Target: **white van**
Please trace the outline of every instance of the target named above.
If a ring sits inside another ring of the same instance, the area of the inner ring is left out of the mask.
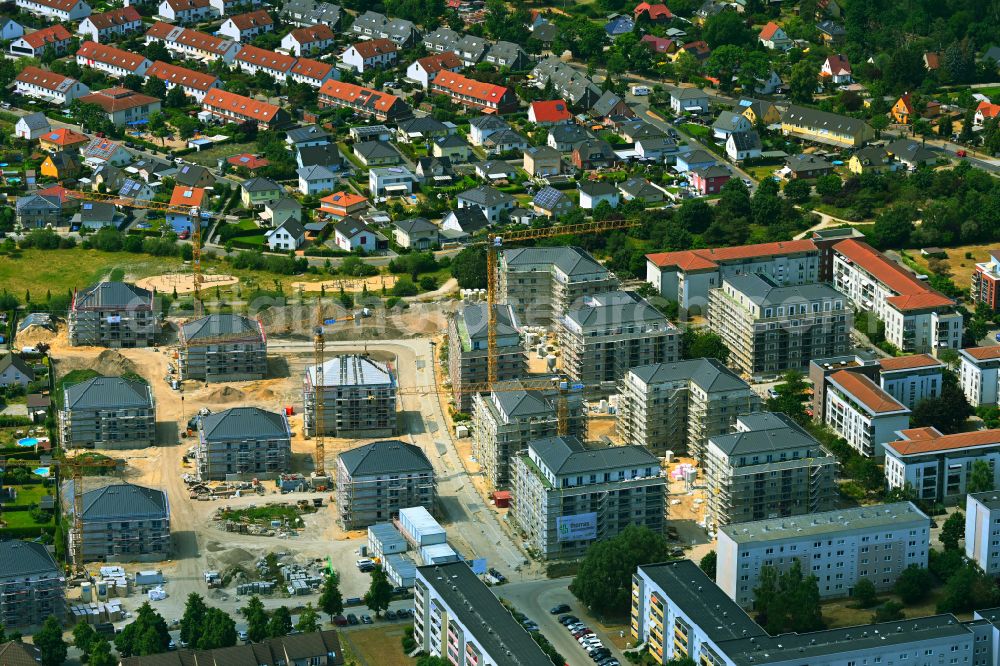
[[[639,85],[635,85],[631,87],[631,93],[636,96],[645,96],[649,95],[651,91],[648,86]]]

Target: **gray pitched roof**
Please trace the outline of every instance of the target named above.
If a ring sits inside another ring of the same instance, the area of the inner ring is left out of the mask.
[[[323,365],[323,376],[324,386],[330,387],[354,385],[358,386],[389,385],[394,383],[392,374],[388,367],[365,356],[345,354],[335,356],[325,361]],[[306,370],[310,383],[315,383],[315,368],[311,363]]]
[[[756,131],[752,131],[734,132],[729,135],[735,145],[736,150],[743,151],[756,149],[760,149],[762,146],[759,135]]]
[[[823,130],[832,129],[857,134],[864,130],[866,123],[862,120],[805,107],[790,105],[782,116],[782,121]]]
[[[570,276],[579,274],[610,273],[591,254],[580,248],[569,246],[561,247],[539,247],[515,248],[504,250],[504,263],[510,268],[527,267],[543,265],[556,266],[563,272]]]
[[[307,182],[314,181],[329,180],[335,178],[336,174],[324,165],[312,165],[299,168],[296,171],[298,176]]]
[[[76,308],[89,307],[97,307],[107,309],[117,308],[121,309],[130,308],[151,308],[152,298],[152,292],[125,282],[112,282],[104,281],[77,293],[75,302]]]
[[[33,645],[16,640],[0,644],[0,662],[6,666],[35,666],[42,661],[41,652],[38,648]],[[9,19],[0,20],[0,24],[8,23]]]
[[[434,139],[434,143],[441,148],[447,148],[468,147],[468,144],[460,136],[453,134],[442,136]]]
[[[470,125],[482,130],[490,130],[509,129],[510,125],[501,118],[494,115],[481,115],[471,120]]]
[[[489,226],[489,221],[482,209],[474,206],[454,209],[447,215],[453,215],[461,230],[466,233],[473,233]]]
[[[613,194],[617,191],[614,185],[605,181],[586,180],[578,184],[579,190],[591,196],[605,196]]]
[[[359,234],[364,233],[374,233],[366,224],[359,219],[352,216],[349,216],[339,221],[335,226],[334,229],[346,238],[350,239]]]
[[[301,222],[292,218],[287,219],[274,229],[275,234],[279,230],[284,230],[290,235],[295,238],[300,238],[305,234],[305,229]]]
[[[817,155],[805,154],[797,154],[789,156],[786,160],[786,164],[793,172],[804,171],[810,171],[823,169],[832,170],[834,165],[824,158]]]
[[[507,420],[549,415],[555,417],[555,412],[553,404],[537,391],[528,391],[518,388],[507,390],[494,390],[492,396],[499,405],[500,409]]]
[[[282,190],[281,186],[269,179],[261,177],[255,177],[247,180],[242,183],[242,188],[248,192],[263,192],[277,190]]]
[[[561,124],[550,127],[549,135],[554,138],[557,143],[575,143],[584,141],[588,139],[592,136],[586,129],[578,125],[565,124]]]
[[[512,129],[504,129],[492,133],[484,139],[484,145],[489,147],[494,146],[526,146],[528,142],[526,138],[518,132]]]
[[[766,412],[758,412],[753,414],[740,417],[739,421],[751,430],[710,437],[710,442],[716,446],[730,457],[798,448],[814,448],[821,455],[821,445],[812,436],[785,414]]]
[[[215,441],[254,439],[263,439],[290,438],[291,433],[284,415],[280,413],[267,411],[254,407],[238,407],[202,416],[200,429],[206,440]]]
[[[696,88],[680,88],[682,89],[677,89],[671,93],[671,97],[679,100],[696,99],[707,98],[707,94]]]
[[[80,218],[81,222],[112,222],[116,214],[116,209],[113,204],[101,202],[85,202],[81,205],[80,214]]]
[[[513,201],[513,196],[489,186],[481,186],[464,191],[457,196],[459,198],[481,206],[492,207]]]
[[[686,164],[696,163],[715,162],[716,160],[711,154],[704,150],[698,149],[693,150],[682,153],[678,156],[678,159],[682,159]]]
[[[843,298],[843,294],[828,284],[821,283],[781,286],[776,284],[768,278],[755,273],[746,273],[725,278],[724,282],[737,290],[758,306],[802,303],[825,299],[832,299]]]
[[[367,476],[413,472],[433,472],[432,465],[424,453],[419,447],[396,440],[385,440],[370,443],[341,453],[339,458],[351,476]]]
[[[152,394],[149,386],[143,382],[116,377],[99,376],[69,386],[64,389],[64,404],[67,409],[138,408],[148,408],[152,406]]]
[[[857,150],[854,154],[854,158],[856,156],[863,166],[879,166],[887,164],[891,161],[886,150],[880,146],[870,145]]]
[[[354,151],[366,160],[392,157],[390,158],[400,159],[400,155],[389,143],[381,141],[367,141],[355,144]]]
[[[527,148],[524,152],[532,156],[533,159],[557,159],[561,158],[561,153],[557,150],[547,145],[535,146]]]
[[[647,179],[640,177],[632,177],[617,185],[620,191],[636,198],[642,198],[646,193],[656,195],[663,196],[663,193],[656,188]]]
[[[50,210],[61,211],[62,207],[60,198],[56,196],[52,196],[36,194],[30,194],[23,196],[19,196],[16,201],[15,208],[18,212],[31,211],[43,211]]]
[[[487,305],[483,303],[471,303],[462,308],[458,315],[462,317],[470,339],[487,339]],[[509,305],[495,305],[496,331],[497,336],[517,335],[518,331],[516,319]]]
[[[16,540],[0,541],[0,578],[22,578],[40,575],[58,575],[59,568],[52,556],[43,544],[32,542]],[[6,659],[1,662],[7,664]]]
[[[501,40],[492,45],[488,53],[488,57],[492,57],[498,59],[507,61],[512,60],[516,60],[522,56],[527,57],[524,49],[518,44],[511,42]]]
[[[22,374],[28,377],[29,381],[34,379],[35,375],[33,370],[21,357],[12,353],[8,353],[0,357],[0,373],[4,372],[7,368],[12,367],[19,371]]]
[[[598,116],[606,116],[610,114],[614,107],[623,100],[609,89],[595,102],[591,108],[591,112]]]
[[[254,320],[237,314],[210,314],[204,317],[184,323],[181,327],[182,336],[185,341],[190,342],[199,340],[216,338],[220,336],[243,335],[260,339],[262,338],[259,324]]]
[[[729,391],[744,389],[750,390],[750,386],[734,372],[714,358],[700,358],[667,363],[648,364],[631,368],[629,372],[636,376],[647,385],[673,382],[681,380],[689,380],[706,392]]]
[[[298,150],[299,161],[306,167],[316,165],[320,165],[328,167],[333,166],[339,166],[343,164],[343,157],[337,144],[324,144],[326,145],[300,147]]]
[[[937,154],[917,141],[903,138],[886,145],[886,150],[893,155],[900,161],[905,161],[911,164],[919,164],[924,162],[936,160]]]
[[[316,125],[307,125],[309,126],[298,127],[287,130],[286,135],[287,139],[292,143],[299,143],[303,142],[329,138],[329,133],[322,128]]]
[[[180,185],[191,186],[196,186],[204,179],[206,175],[211,175],[207,168],[199,165],[189,164],[185,164],[179,169],[174,177],[175,182]]]
[[[633,292],[618,291],[599,294],[584,298],[583,306],[570,309],[565,315],[567,320],[574,323],[582,330],[589,327],[626,326],[633,324],[658,324],[662,326],[670,326],[666,316],[651,306],[648,302]]]
[[[405,133],[423,133],[423,134],[447,131],[448,127],[446,124],[430,116],[419,116],[408,119],[399,121],[397,124],[398,128]]]
[[[560,436],[531,441],[529,446],[551,471],[557,476],[591,474],[626,467],[642,467],[653,466],[659,469],[659,459],[642,446],[612,446],[588,450],[575,436]]]
[[[410,234],[417,232],[423,232],[436,231],[438,227],[424,218],[417,217],[395,222],[394,224],[397,228],[405,233]]]
[[[83,492],[83,519],[94,521],[111,518],[134,517],[169,517],[169,505],[165,491],[126,483],[108,485],[102,488]]]
[[[553,211],[561,204],[565,202],[571,202],[569,198],[565,193],[550,186],[545,186],[536,193],[532,201],[533,205],[548,211]]]
[[[728,131],[734,131],[738,125],[744,122],[749,122],[745,117],[732,111],[725,110],[720,112],[713,125],[713,129]]]
[[[22,117],[21,119],[29,129],[35,130],[42,129],[46,129],[50,127],[50,123],[44,113],[40,112],[34,112]]]

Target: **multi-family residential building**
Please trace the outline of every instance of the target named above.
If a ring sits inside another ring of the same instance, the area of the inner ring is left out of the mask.
[[[291,458],[291,432],[285,413],[267,411],[254,407],[237,407],[199,417],[195,461],[199,480],[224,480],[235,478],[246,480],[252,478],[272,478],[281,473],[289,470]]]
[[[62,624],[66,615],[66,581],[63,571],[45,545],[37,542],[9,539],[0,541],[0,614],[5,628],[20,630],[39,629],[49,616],[55,616]],[[0,662],[9,663],[13,666],[29,663],[15,660],[7,661],[9,655],[0,651]]]
[[[517,97],[513,90],[504,86],[481,82],[458,73],[443,69],[435,75],[430,84],[430,92],[446,95],[456,104],[475,110],[500,114],[515,111],[518,105]]]
[[[306,84],[319,89],[327,81],[339,78],[340,74],[333,64],[303,57],[297,59],[296,63],[289,72],[289,76],[293,81]]]
[[[975,264],[975,269],[971,276],[971,288],[970,292],[972,299],[975,303],[984,303],[994,310],[1000,307],[1000,250],[990,250],[987,261]]]
[[[412,110],[399,97],[365,87],[332,79],[322,84],[319,91],[319,107],[349,108],[363,115],[369,116],[381,121],[397,120],[412,115]]]
[[[260,130],[268,130],[284,124],[289,121],[288,113],[279,106],[249,98],[216,88],[213,88],[206,93],[202,101],[202,109],[224,122],[240,124],[247,122],[256,122]]]
[[[746,382],[716,359],[703,358],[631,367],[619,384],[619,407],[616,413],[616,429],[623,441],[645,446],[657,452],[684,452],[697,459],[702,460],[709,437],[729,433],[739,416],[759,411],[762,400]]]
[[[966,398],[971,406],[975,407],[996,405],[1000,399],[1000,346],[988,346],[963,349],[959,350],[960,367],[959,372],[959,381]]]
[[[940,396],[946,364],[927,354],[915,354],[907,356],[880,359],[880,373],[879,382],[882,389],[911,410],[923,399]]]
[[[99,107],[110,122],[117,127],[128,125],[134,126],[147,121],[152,114],[158,112],[161,106],[161,100],[123,87],[115,87],[97,91],[79,98],[80,102],[84,104],[92,104]]]
[[[911,564],[925,569],[928,561],[930,518],[909,501],[844,509],[788,518],[778,518],[721,527],[718,532],[716,583],[732,599],[745,608],[752,608],[754,601],[754,589],[758,586],[762,568],[766,566],[784,573],[798,560],[804,574],[815,576],[820,598],[850,597],[856,584],[863,579],[870,581],[879,592],[891,590],[900,574]]]
[[[141,16],[134,6],[129,6],[110,10],[96,14],[92,14],[80,22],[77,33],[96,42],[109,41],[132,33],[141,31],[143,27]]]
[[[62,214],[63,210],[60,197],[33,193],[17,197],[15,204],[15,220],[18,226],[24,229],[44,228],[50,225],[55,227],[66,223]]]
[[[964,541],[966,557],[977,564],[981,570],[991,577],[1000,574],[1000,493],[993,491],[970,493],[966,496],[965,516],[965,533]]]
[[[82,548],[84,561],[157,561],[169,559],[171,552],[170,510],[167,493],[162,490],[125,483],[119,483],[83,492],[82,528]],[[69,536],[69,549],[71,553],[75,547],[76,531],[72,529]],[[73,508],[70,500],[67,510],[72,513]]]
[[[152,346],[159,328],[159,323],[152,292],[124,282],[103,282],[74,293],[68,316],[69,342],[75,346],[100,346],[129,348]]]
[[[62,24],[55,24],[21,36],[12,41],[9,49],[11,54],[17,56],[26,56],[39,58],[48,51],[57,56],[65,54],[69,47],[73,36]]]
[[[98,376],[65,387],[63,391],[63,406],[59,413],[60,434],[64,446],[71,448],[126,449],[151,447],[155,440],[155,405],[152,390],[146,382],[118,377]]]
[[[810,284],[821,280],[819,252],[814,241],[806,239],[726,248],[687,250],[647,255],[647,281],[667,299],[678,302],[682,312],[701,315],[708,304],[709,290],[721,286],[725,278],[748,273],[756,273],[769,277],[778,285]]]
[[[721,286],[710,290],[708,313],[709,328],[723,339],[730,352],[729,363],[742,372],[756,377],[777,374],[789,369],[804,370],[812,358],[844,354],[851,346],[850,335],[853,319],[851,311],[845,307],[845,297],[831,286],[822,283],[782,286],[761,274],[744,274],[725,278]]]
[[[923,281],[868,245],[856,239],[848,239],[834,245],[834,286],[849,297],[857,310],[871,313],[885,324],[885,339],[904,352],[930,352],[935,354],[944,348],[959,349],[962,340],[963,320],[961,313],[957,311],[955,301],[933,290]]]
[[[632,633],[636,643],[646,643],[654,661],[661,663],[687,658],[701,664],[724,666],[786,666],[802,664],[813,666],[837,666],[873,664],[921,664],[967,663],[975,666],[996,666],[992,641],[1000,631],[993,624],[1000,616],[989,611],[977,612],[972,621],[962,622],[950,613],[861,626],[770,636],[689,559],[659,564],[641,565],[633,578]]]
[[[556,56],[551,56],[539,62],[531,72],[532,81],[538,88],[543,89],[551,82],[555,93],[574,107],[588,109],[602,96],[603,91],[596,85],[582,72],[573,67]]]
[[[20,95],[65,106],[74,100],[90,92],[89,88],[75,79],[30,65],[23,68],[14,80],[15,85],[14,92]]]
[[[339,521],[345,529],[361,529],[379,522],[385,522],[399,513],[401,509],[419,506],[429,510],[433,509],[436,495],[435,475],[431,464],[420,447],[395,440],[373,442],[341,453],[337,461],[336,500]]]
[[[902,430],[898,433],[899,439],[885,444],[885,474],[889,488],[912,488],[917,500],[933,502],[960,502],[967,492],[967,485],[974,462],[979,461],[987,463],[992,471],[994,487],[1000,487],[1000,428],[944,435],[932,426]]]
[[[897,431],[909,428],[910,410],[864,375],[846,370],[840,370],[826,377],[824,422],[832,429],[847,440],[848,444],[863,456],[880,458],[884,455],[883,444],[895,440]]]
[[[457,408],[466,414],[471,411],[473,394],[481,391],[469,389],[469,385],[488,383],[488,314],[487,305],[480,303],[465,304],[449,321],[448,334],[448,354],[449,374]],[[519,379],[527,373],[527,359],[520,334],[518,322],[510,306],[495,305],[495,355],[496,381]]]
[[[322,378],[318,377],[317,366],[311,365],[307,367],[303,380],[304,414],[304,432],[311,436],[315,431],[315,404],[317,387],[321,391],[323,404],[322,417],[322,429],[326,435],[355,437],[370,436],[382,436],[395,434],[397,426],[396,407],[396,382],[393,370],[389,365],[361,355],[339,355],[327,360],[322,366]]]
[[[83,19],[90,15],[92,10],[85,0],[16,0],[15,6],[33,15],[56,21],[71,22]]]
[[[871,126],[862,120],[828,112],[794,105],[790,105],[781,118],[781,130],[784,135],[808,141],[844,148],[858,148],[874,138],[875,134]]]
[[[260,35],[274,30],[274,21],[266,10],[260,9],[227,18],[219,28],[218,33],[238,42],[246,42]]]
[[[517,529],[527,534],[526,546],[543,559],[581,557],[592,543],[614,537],[630,524],[644,526],[657,533],[662,532],[665,519],[665,496],[666,480],[657,457],[641,446],[609,446],[588,449],[575,437],[551,437],[529,442],[526,450],[514,455],[512,462],[513,503],[510,516]]]
[[[226,662],[241,664],[286,664],[290,666],[342,666],[345,662],[337,632],[331,629],[316,632],[300,633],[272,638],[267,638],[262,641],[209,650],[198,650],[183,648],[173,652],[120,658],[120,666],[160,666],[164,658],[172,665],[194,663],[220,664]]]
[[[178,372],[181,380],[192,379],[208,382],[254,380],[261,379],[267,374],[266,337],[261,321],[234,314],[210,314],[210,315],[184,323],[178,330]]]
[[[352,32],[364,38],[370,39],[377,38],[386,38],[390,39],[402,47],[412,46],[419,38],[420,34],[413,22],[398,18],[391,19],[380,13],[369,10],[355,18],[351,26]]]
[[[87,67],[102,71],[110,76],[120,78],[132,74],[140,76],[144,76],[151,62],[142,55],[123,50],[109,45],[88,40],[81,43],[75,55],[76,63],[83,67]]]
[[[569,377],[590,387],[620,381],[632,367],[657,363],[671,363],[679,358],[680,332],[666,317],[634,292],[612,291],[584,297],[559,320],[557,331],[563,356],[562,369]]]
[[[459,194],[456,198],[458,208],[479,208],[491,224],[497,224],[505,221],[505,216],[514,209],[516,200],[512,195],[501,191],[489,185],[484,185],[467,190]]]
[[[324,24],[334,28],[338,25],[342,12],[341,6],[332,3],[313,0],[291,0],[283,5],[280,12],[285,21],[292,25],[302,27],[320,24]]]
[[[220,79],[215,75],[197,71],[160,61],[156,61],[146,70],[146,78],[154,77],[163,80],[167,91],[179,85],[185,94],[200,103],[204,98],[207,92],[212,89],[220,86]]]
[[[170,24],[162,21],[156,23],[147,30],[144,36],[144,41],[148,44],[154,41],[161,41],[168,50],[182,58],[190,58],[207,62],[213,62],[219,60],[230,64],[241,48],[240,43],[229,39]]]
[[[498,301],[509,304],[520,322],[531,325],[557,326],[562,317],[584,297],[615,290],[619,287],[618,278],[584,250],[576,247],[554,247],[550,248],[518,248],[505,250],[500,254],[498,285]]]
[[[550,666],[551,660],[484,582],[463,562],[417,567],[414,588],[414,638],[422,651],[460,666],[496,665],[501,666]]]
[[[827,377],[841,370],[845,370],[862,374],[874,381],[878,382],[881,367],[878,358],[871,353],[862,351],[854,354],[846,354],[839,356],[811,359],[809,367],[808,376],[813,388],[813,393],[811,403],[812,414],[815,421],[822,422],[825,416],[826,406],[826,399]]]
[[[833,474],[838,464],[836,458],[805,430],[786,415],[778,413],[758,412],[737,418],[733,433],[710,437],[703,462],[709,498],[707,522],[717,526],[773,518],[814,513],[831,509],[837,493]]]

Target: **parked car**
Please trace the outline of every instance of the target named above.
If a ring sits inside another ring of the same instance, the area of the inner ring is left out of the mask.
[[[397,616],[395,611],[391,609],[388,609],[385,614],[385,618],[388,620],[395,620]]]
[[[365,614],[361,616],[361,623],[367,625],[373,624],[373,620],[372,619],[369,615]]]
[[[335,625],[343,627],[348,625],[347,618],[342,615],[336,615],[333,620]]]
[[[507,581],[506,577],[494,568],[489,568],[488,573],[499,583],[503,583]]]
[[[359,624],[359,621],[356,615],[352,614],[348,614],[346,617],[348,624],[353,626]]]
[[[239,640],[244,642],[245,643],[249,641],[249,637],[247,632],[242,630],[238,632],[238,638]]]
[[[563,603],[555,606],[550,609],[550,614],[554,615],[558,615],[562,613],[568,613],[571,609],[568,604]]]
[[[579,622],[579,618],[575,616],[571,615],[563,615],[558,618],[558,620],[562,625],[567,627],[575,623]]]

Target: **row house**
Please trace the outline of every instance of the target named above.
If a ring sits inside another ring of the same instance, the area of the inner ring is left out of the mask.
[[[282,39],[281,48],[296,56],[310,55],[323,52],[330,48],[334,41],[334,34],[328,25],[315,25],[292,30]]]
[[[456,73],[460,71],[463,66],[457,55],[450,51],[418,59],[408,66],[406,74],[407,78],[420,83],[424,90],[429,89],[431,82],[438,72],[445,71]]]
[[[144,56],[114,47],[91,41],[84,41],[76,52],[76,63],[81,66],[99,70],[117,79],[132,74],[143,77],[151,64]]]
[[[322,24],[335,28],[339,23],[342,12],[341,6],[327,2],[320,2],[316,0],[290,0],[281,7],[281,15],[285,22],[295,26],[300,27]]]
[[[874,138],[875,134],[873,128],[862,120],[806,107],[791,105],[781,116],[781,130],[784,135],[808,141],[839,147],[858,148]]]
[[[218,11],[210,4],[209,0],[162,0],[159,5],[156,18],[180,24],[192,24],[213,19],[218,16]]]
[[[308,58],[298,58],[289,73],[289,77],[294,81],[306,84],[319,89],[325,83],[329,80],[334,80],[339,78],[339,72],[332,64]]]
[[[321,86],[319,93],[319,107],[350,108],[361,114],[372,117],[380,121],[393,120],[408,117],[412,114],[411,109],[398,97],[357,85],[334,80],[329,80]]]
[[[26,66],[15,79],[15,93],[28,97],[54,103],[65,106],[74,100],[90,92],[88,87],[73,78],[31,66]]]
[[[171,25],[163,22],[157,22],[145,33],[145,42],[161,41],[168,50],[183,57],[208,62],[222,59],[225,63],[231,63],[241,48],[240,44],[231,40],[189,29]]]
[[[431,84],[431,91],[448,96],[456,103],[474,109],[496,114],[510,112],[516,110],[518,103],[516,95],[507,87],[481,82],[457,73],[446,71],[441,71],[436,75]]]
[[[217,76],[156,60],[146,71],[146,79],[154,77],[164,81],[167,91],[179,85],[185,94],[200,103],[208,91],[214,88],[220,87],[221,83]]]
[[[93,14],[81,21],[77,31],[82,37],[86,37],[95,42],[103,42],[116,39],[132,33],[141,31],[143,27],[141,16],[135,8],[130,6],[112,9],[103,13]]]
[[[391,19],[382,14],[370,10],[356,17],[351,27],[352,32],[364,39],[387,38],[404,48],[415,44],[419,37],[419,33],[412,21],[396,18]]]
[[[380,38],[360,42],[350,46],[341,54],[340,58],[343,63],[360,73],[376,68],[387,68],[392,66],[396,63],[398,49],[395,43],[387,39]]]
[[[461,34],[447,27],[442,27],[432,33],[427,35],[423,38],[423,43],[428,52],[435,53],[454,52],[462,61],[466,67],[472,67],[482,60],[491,45],[489,41],[477,36]]]
[[[253,99],[215,88],[207,93],[202,102],[202,108],[220,120],[239,124],[251,121],[256,122],[260,130],[266,130],[288,122],[289,118],[287,112],[275,105]]]
[[[218,34],[228,37],[238,42],[246,42],[260,35],[274,30],[274,23],[269,13],[263,9],[229,17],[218,30]]]
[[[57,24],[22,36],[12,42],[10,48],[10,53],[17,56],[40,57],[46,50],[50,49],[57,55],[65,54],[73,37],[64,26]]]
[[[268,75],[277,81],[284,82],[296,59],[291,56],[248,45],[243,47],[235,57],[235,64],[243,71],[252,75],[260,71]]]
[[[246,11],[247,8],[256,9],[262,5],[262,0],[209,0],[209,4],[213,7],[218,14],[222,16],[228,16],[233,14],[238,11]]]
[[[91,14],[91,7],[83,0],[16,0],[15,6],[29,14],[52,20],[65,22],[82,20]]]

